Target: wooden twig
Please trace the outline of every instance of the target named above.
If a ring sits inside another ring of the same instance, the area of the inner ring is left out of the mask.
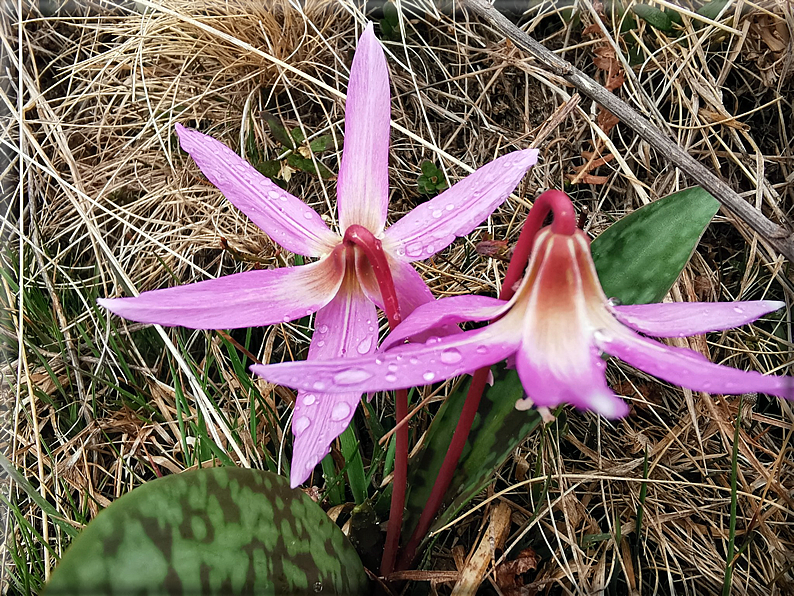
[[[717,199],[725,208],[743,221],[773,248],[790,260],[794,262],[794,234],[766,218],[761,212],[739,196],[727,183],[691,156],[675,142],[622,100],[587,75],[553,53],[516,26],[484,0],[463,0],[463,4],[483,18],[516,45],[536,58],[542,65],[574,86],[579,92],[593,100],[611,112],[643,139]]]

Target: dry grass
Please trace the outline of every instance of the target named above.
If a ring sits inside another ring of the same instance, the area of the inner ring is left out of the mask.
[[[307,2],[300,10],[286,1],[148,1],[137,3],[74,2],[54,13],[52,3],[24,3],[21,27],[15,5],[4,5],[2,51],[11,69],[3,73],[3,152],[16,158],[5,169],[3,304],[4,452],[64,517],[80,525],[121,494],[159,473],[177,472],[196,463],[187,456],[183,422],[202,419],[217,443],[236,464],[266,467],[281,458],[291,393],[256,382],[262,402],[252,399],[216,333],[144,329],[118,320],[109,325],[93,299],[214,277],[251,267],[220,247],[222,237],[237,251],[256,255],[270,265],[294,262],[215,191],[176,144],[173,123],[196,126],[238,149],[251,143],[271,160],[280,153],[260,114],[266,109],[308,136],[333,135],[337,149],[315,156],[335,172],[341,150],[344,96],[352,51],[366,18],[357,2]],[[513,509],[511,533],[494,563],[514,559],[527,546],[541,555],[540,568],[525,578],[551,594],[638,593],[715,594],[722,590],[729,530],[731,457],[738,399],[671,388],[617,365],[609,379],[634,405],[632,416],[613,424],[570,411],[566,422],[528,440],[500,472],[495,488]],[[774,219],[789,222],[794,194],[792,87],[794,19],[785,0],[760,4],[738,1],[721,14],[719,27],[685,19],[684,43],[646,25],[618,36],[615,22],[586,3],[571,27],[549,3],[535,5],[521,21],[532,35],[605,83],[607,74],[593,65],[594,55],[613,57],[625,81],[615,90]],[[391,221],[423,199],[416,186],[422,160],[432,160],[454,181],[498,155],[530,145],[542,124],[574,91],[460,11],[453,14],[422,1],[406,7],[405,42],[386,42],[392,85]],[[569,181],[593,149],[616,157],[592,172],[606,180],[568,188],[579,209],[588,209],[587,229],[594,234],[641,205],[689,185],[677,170],[620,124],[605,134],[588,101],[541,143],[541,162],[482,229],[418,268],[438,296],[466,293],[496,294],[503,264],[471,253],[481,234],[512,241],[537,191]],[[745,406],[738,447],[737,547],[748,545],[736,558],[732,589],[738,594],[794,594],[794,466],[792,406],[775,400],[749,398]],[[672,300],[793,299],[789,267],[732,217],[719,215],[671,295]],[[790,315],[780,327],[767,324],[681,341],[718,362],[784,374],[792,354]],[[9,519],[9,541],[21,558],[13,564],[5,551],[5,581],[30,576],[34,593],[56,558],[66,541],[60,529],[17,488],[9,494],[21,511]],[[308,330],[298,322],[235,336],[262,360],[305,353]],[[435,546],[429,569],[454,570],[454,546],[472,551],[492,509],[484,505],[457,521]],[[287,186],[334,223],[335,183],[299,171]],[[520,482],[530,477],[552,479],[545,495]],[[644,512],[640,540],[634,531],[639,507]],[[640,498],[647,449],[647,494]],[[629,46],[637,64],[625,62]],[[416,420],[420,433],[429,415]]]

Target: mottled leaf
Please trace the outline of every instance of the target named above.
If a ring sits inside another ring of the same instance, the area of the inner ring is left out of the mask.
[[[697,10],[697,14],[712,20],[717,19],[720,13],[727,4],[728,0],[715,0],[706,3]]]
[[[661,301],[677,279],[693,252],[707,226],[718,210],[719,204],[708,192],[699,187],[693,187],[658,200],[635,211],[612,225],[592,242],[592,253],[601,283],[607,296],[616,298],[624,304],[643,304]]]
[[[296,146],[291,135],[278,118],[266,111],[262,111],[262,116],[269,128],[271,133],[276,140],[285,147],[289,149],[295,149]]]
[[[251,594],[275,595],[312,594],[367,594],[367,581],[360,559],[341,532],[317,504],[301,491],[290,489],[287,480],[270,472],[224,467],[197,470],[150,481],[118,499],[96,517],[73,542],[54,571],[46,591],[47,596],[66,594],[81,595]]]
[[[444,508],[432,527],[437,528],[448,522],[467,502],[488,485],[495,470],[499,468],[516,447],[536,429],[542,420],[535,410],[521,411],[515,409],[515,403],[525,395],[518,376],[514,370],[506,370],[498,366],[493,368],[495,379],[494,385],[486,388],[473,423],[467,442],[444,502]],[[410,489],[407,498],[403,533],[406,538],[411,534],[428,499],[434,482],[447,451],[464,403],[471,378],[446,399],[435,416],[427,432],[423,449],[410,461],[408,482]]]

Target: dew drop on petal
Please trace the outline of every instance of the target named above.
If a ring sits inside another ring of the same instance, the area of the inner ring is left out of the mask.
[[[424,245],[420,242],[415,242],[406,246],[405,252],[408,256],[412,257],[416,257],[421,255],[423,251]]]
[[[435,374],[432,372],[428,371],[423,374],[423,379],[428,382],[430,382],[435,378]]]
[[[447,204],[445,208],[446,208],[447,211],[450,211],[455,209],[455,205],[452,203],[448,203],[450,204]]]
[[[324,340],[320,340],[317,342],[317,346],[319,347],[323,347],[325,345],[325,341]]]
[[[442,363],[447,364],[456,364],[462,360],[462,355],[457,349],[453,348],[449,348],[442,352],[440,358]]]
[[[435,251],[434,245],[430,244],[428,244],[425,249],[428,254],[433,254]]]
[[[387,368],[388,371],[392,373],[397,372],[398,368],[398,366],[394,364],[389,364]]]
[[[303,214],[304,219],[308,220],[312,219],[313,215],[311,211],[305,211]]]
[[[397,381],[397,376],[394,374],[390,373],[384,376],[386,381],[392,383]]]
[[[374,364],[381,365],[385,362],[384,361],[382,358],[378,357],[376,357],[375,362],[376,363]]]
[[[338,385],[355,385],[365,381],[373,376],[373,375],[364,369],[356,368],[349,368],[351,369],[346,369],[339,372],[334,376],[334,383]]]
[[[419,364],[419,360],[416,358],[411,358],[410,357],[409,362],[411,365],[415,365]]]
[[[345,402],[341,402],[334,405],[331,414],[331,419],[335,421],[341,421],[345,419],[350,413],[350,407]]]
[[[443,213],[443,211],[439,209],[433,211],[432,216],[435,218],[440,218]]]
[[[488,350],[487,346],[484,345],[480,345],[476,348],[476,352],[479,354],[485,354],[489,351]]]
[[[293,431],[296,436],[302,433],[310,426],[310,422],[309,418],[305,416],[302,416],[297,418],[293,424]]]
[[[313,394],[308,394],[303,397],[302,401],[303,405],[308,406],[309,406],[313,405],[316,401],[316,396]]]
[[[316,381],[312,386],[315,390],[319,391],[323,391],[326,387],[326,384],[322,381]]]
[[[614,307],[622,305],[622,301],[618,298],[614,297],[612,297],[608,299],[607,303],[609,307]]]
[[[283,195],[278,191],[274,190],[269,190],[268,193],[269,198],[274,199],[276,199]]]
[[[734,306],[733,311],[738,314],[741,314],[745,311],[741,308],[739,307],[735,307]]]
[[[368,354],[371,348],[372,344],[372,337],[369,337],[359,342],[357,346],[357,352],[362,355]]]
[[[322,334],[327,333],[328,329],[328,326],[326,325],[322,325],[317,328],[317,331]]]
[[[288,199],[286,195],[283,194],[279,196],[280,200],[286,202]]]

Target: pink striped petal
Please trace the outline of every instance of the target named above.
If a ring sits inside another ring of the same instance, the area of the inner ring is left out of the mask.
[[[329,451],[331,443],[347,428],[361,397],[361,391],[339,394],[330,394],[313,391],[300,391],[296,402],[292,426],[295,437],[291,470],[291,486],[295,487],[304,482],[314,468]],[[332,301],[318,311],[315,321],[315,329],[309,351],[308,361],[313,362],[344,357],[359,357],[373,353],[377,345],[377,314],[373,303],[348,279],[343,288]]]
[[[394,346],[401,344],[406,340],[419,336],[430,330],[446,329],[467,321],[483,321],[495,318],[504,312],[507,303],[497,299],[483,296],[466,295],[446,298],[425,304],[418,308],[388,335],[381,346],[381,350],[385,351]],[[443,333],[437,333],[440,337]]]
[[[451,244],[457,237],[466,235],[479,225],[509,196],[529,168],[537,162],[538,152],[535,148],[511,153],[486,164],[435,198],[415,208],[392,226],[385,233],[384,246],[404,260],[409,261],[428,258]]]
[[[671,347],[640,336],[626,329],[619,332],[607,331],[596,331],[596,343],[604,351],[647,373],[671,383],[697,391],[715,393],[736,394],[757,392],[775,395],[788,399],[794,399],[794,378],[785,376],[766,376],[754,371],[743,371],[730,367],[714,364],[697,352],[684,348]]]
[[[657,337],[681,337],[733,328],[749,323],[768,313],[784,307],[785,302],[761,300],[755,301],[715,303],[683,302],[618,306],[612,308],[616,318],[625,325],[637,331]]]
[[[322,391],[333,393],[363,392],[406,388],[434,383],[502,360],[517,349],[517,341],[510,341],[493,325],[484,328],[443,338],[435,342],[426,344],[409,344],[395,348],[387,352],[358,358],[353,361],[346,360],[290,362],[271,365],[253,365],[250,370],[271,382],[309,391]]]
[[[340,241],[338,236],[331,231],[319,215],[301,200],[289,194],[260,173],[252,166],[224,144],[207,135],[175,124],[182,148],[189,153],[204,174],[225,196],[229,201],[275,241],[288,250],[298,254],[317,257],[328,253]]]
[[[316,311],[332,300],[340,285],[344,274],[344,263],[341,251],[335,251],[327,259],[307,265],[269,270],[254,270],[176,287],[145,292],[136,297],[97,300],[99,304],[118,315],[131,320],[168,326],[182,326],[194,329],[223,329],[262,326],[296,319]]]
[[[345,127],[344,144],[337,184],[337,197],[340,225],[343,231],[353,224],[362,225],[377,235],[382,231],[386,220],[388,204],[388,166],[390,119],[390,97],[388,71],[384,53],[373,31],[373,24],[369,23],[361,37],[351,67],[345,111]]]

